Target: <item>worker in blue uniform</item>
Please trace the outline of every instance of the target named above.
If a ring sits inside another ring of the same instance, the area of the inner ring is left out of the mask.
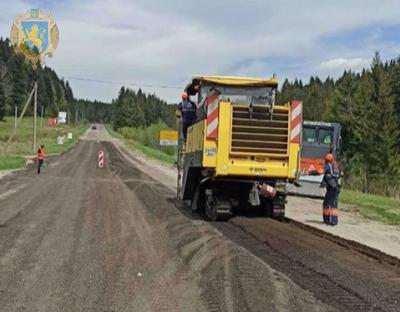
[[[325,158],[324,175],[322,184],[326,187],[326,192],[325,197],[323,203],[323,219],[324,223],[330,225],[334,226],[338,224],[338,215],[337,211],[338,207],[338,199],[340,188],[339,184],[339,180],[340,174],[338,169],[335,164],[334,157],[330,152]]]
[[[193,125],[196,119],[196,110],[197,108],[195,103],[191,101],[187,93],[183,92],[181,95],[182,100],[179,104],[176,112],[176,116],[181,118],[182,120],[182,131],[185,142],[186,141],[187,133],[188,128]]]

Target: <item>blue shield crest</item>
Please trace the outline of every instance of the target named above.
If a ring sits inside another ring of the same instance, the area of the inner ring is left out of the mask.
[[[45,52],[48,46],[49,32],[49,23],[46,21],[21,21],[22,33],[22,44],[26,44],[27,48],[37,54],[41,54]]]

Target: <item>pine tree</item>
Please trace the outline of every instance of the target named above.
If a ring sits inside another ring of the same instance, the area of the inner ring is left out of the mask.
[[[3,85],[3,81],[1,79],[0,82],[0,121],[2,121],[5,116],[6,110],[6,99]]]
[[[345,71],[342,77],[337,82],[334,94],[332,113],[332,120],[341,124],[342,126],[342,151],[344,160],[347,162],[352,158],[357,151],[357,147],[352,144],[352,140],[354,133],[354,121],[357,117],[357,112],[355,108],[354,96],[357,89],[358,83],[355,75],[351,72]]]
[[[400,133],[398,129],[398,118],[395,112],[395,107],[391,92],[389,75],[385,68],[381,60],[378,51],[374,56],[371,67],[372,93],[371,108],[367,119],[368,123],[371,145],[366,156],[366,161],[368,165],[368,170],[369,180],[378,178],[384,186],[394,180],[398,182],[400,170],[400,161],[398,143]]]
[[[9,70],[9,74],[12,86],[12,92],[10,100],[11,109],[12,111],[16,105],[20,109],[22,109],[24,102],[26,98],[26,86],[27,78],[24,71],[24,63],[21,57],[13,56],[15,57],[10,58],[8,65]]]
[[[396,112],[399,117],[400,115],[400,56],[399,56],[396,61],[393,65],[393,69],[391,77],[392,96],[395,107]]]
[[[131,125],[129,110],[129,106],[128,97],[131,95],[123,88],[121,88],[118,99],[114,105],[113,122],[113,126],[114,130],[117,130],[123,127],[129,126]]]
[[[128,109],[130,117],[129,119],[131,128],[132,127],[139,128],[145,127],[146,126],[145,121],[145,116],[144,112],[143,107],[140,103],[140,102],[132,100],[133,99],[128,99],[129,107]]]
[[[355,176],[359,182],[358,188],[364,192],[368,192],[369,176],[368,159],[371,147],[374,143],[371,134],[371,127],[369,120],[371,113],[373,89],[373,84],[370,72],[368,71],[364,71],[360,79],[356,78],[357,79],[355,91],[352,95],[352,102],[351,110],[349,110],[348,122],[346,136],[346,154],[347,168],[354,178]]]
[[[324,102],[325,98],[324,97],[322,85],[320,79],[318,78],[311,77],[310,82],[308,86],[306,95],[303,99],[304,103],[304,108],[303,113],[304,119],[309,120],[325,120],[324,111]]]

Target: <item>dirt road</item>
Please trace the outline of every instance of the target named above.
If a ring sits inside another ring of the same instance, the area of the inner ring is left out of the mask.
[[[0,311],[338,311],[398,311],[400,292],[400,274],[398,268],[352,252],[323,240],[269,220],[242,216],[223,224],[212,225],[185,211],[175,201],[173,192],[155,179],[149,177],[130,162],[109,142],[97,143],[98,135],[94,131],[74,149],[60,157],[52,159],[42,175],[36,175],[31,167],[0,179]],[[106,166],[102,169],[96,168],[96,155],[99,148],[106,151]],[[331,262],[330,253],[336,259]]]

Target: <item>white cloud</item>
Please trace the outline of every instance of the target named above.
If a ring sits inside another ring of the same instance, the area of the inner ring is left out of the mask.
[[[350,69],[355,71],[359,71],[368,66],[370,62],[370,59],[354,58],[350,59],[342,58],[334,58],[336,59],[331,59],[320,63],[319,68],[323,70],[339,70],[344,71],[342,70]]]
[[[400,24],[400,1],[382,0],[325,1],[315,0],[304,1],[288,0],[275,1],[259,0],[248,1],[230,0],[209,1],[171,0],[167,1],[135,0],[94,0],[53,2],[47,9],[42,2],[17,0],[11,2],[0,0],[0,36],[7,36],[12,22],[16,15],[37,6],[44,12],[51,10],[59,25],[60,33],[60,44],[53,59],[49,59],[48,65],[54,68],[60,76],[72,76],[147,84],[178,85],[184,86],[192,74],[227,74],[269,76],[276,72],[279,77],[296,77],[305,78],[317,74],[334,76],[347,67],[358,71],[371,58],[375,50],[380,48],[385,36],[380,30],[372,33],[363,50],[354,50],[344,45],[334,45],[320,39],[325,36],[341,34],[345,38],[350,30],[376,25]],[[94,99],[109,100],[117,96],[119,85],[98,84],[70,80],[76,96]],[[147,92],[156,93],[169,101],[177,100],[179,89],[142,88]]]

